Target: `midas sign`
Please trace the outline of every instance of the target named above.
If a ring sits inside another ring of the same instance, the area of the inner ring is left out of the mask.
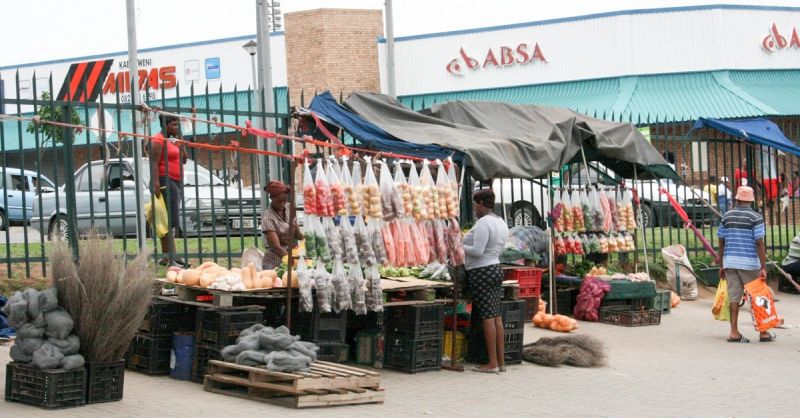
[[[139,90],[144,90],[146,85],[150,90],[171,89],[177,85],[176,70],[176,66],[167,66],[165,67],[138,70],[138,78]],[[103,86],[102,94],[129,93],[131,84],[130,75],[130,71],[123,71],[125,72],[109,73]]]

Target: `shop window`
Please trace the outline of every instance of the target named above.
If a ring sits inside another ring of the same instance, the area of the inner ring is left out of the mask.
[[[692,142],[692,170],[696,172],[699,171],[709,171],[709,159],[708,142],[703,142]]]

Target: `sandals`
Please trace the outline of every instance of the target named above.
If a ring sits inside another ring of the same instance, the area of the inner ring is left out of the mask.
[[[479,367],[475,367],[471,369],[474,372],[482,373],[497,374],[501,371],[497,367],[490,369],[482,369]]]
[[[499,369],[498,367],[500,373],[505,373],[507,370],[505,365],[501,366],[499,366]]]
[[[774,332],[770,332],[769,331],[768,336],[764,337],[762,335],[759,339],[759,342],[771,342],[776,340],[777,336]]]
[[[727,342],[732,343],[748,343],[751,341],[742,335],[740,338],[730,338],[730,336],[727,340]]]

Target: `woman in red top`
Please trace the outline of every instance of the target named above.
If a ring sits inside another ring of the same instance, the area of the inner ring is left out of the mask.
[[[167,257],[161,260],[161,264],[176,265],[180,267],[188,267],[188,263],[176,257],[176,250],[174,240],[174,228],[181,225],[179,212],[182,199],[182,190],[183,166],[187,159],[186,150],[174,140],[180,135],[179,122],[177,117],[161,115],[160,120],[162,131],[153,136],[150,143],[150,151],[151,191],[152,195],[157,197],[164,193],[164,199],[167,207],[169,231],[161,240],[162,253]]]

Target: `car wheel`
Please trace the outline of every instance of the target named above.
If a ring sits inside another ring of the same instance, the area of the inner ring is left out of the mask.
[[[642,218],[642,223],[641,228],[647,228],[654,227],[658,225],[658,221],[652,208],[649,203],[642,203],[640,207]]]
[[[7,227],[7,223],[8,221],[4,211],[0,211],[0,231],[5,230]]]
[[[62,215],[58,215],[51,221],[48,230],[48,236],[51,241],[66,241],[68,238],[68,224],[66,216]]]
[[[528,202],[518,202],[512,207],[513,225],[516,226],[534,226],[543,227],[542,219],[537,210]]]

